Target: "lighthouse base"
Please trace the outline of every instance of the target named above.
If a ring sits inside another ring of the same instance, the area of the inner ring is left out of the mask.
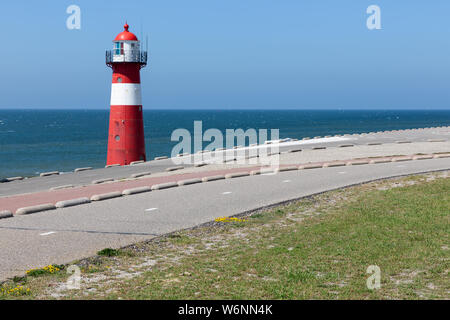
[[[144,133],[142,107],[141,105],[135,106],[126,105],[122,106],[116,105],[111,107],[110,113],[108,142],[107,165],[117,164],[124,165],[130,164],[132,161],[146,160]]]

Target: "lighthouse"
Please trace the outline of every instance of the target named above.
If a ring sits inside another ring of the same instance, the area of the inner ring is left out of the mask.
[[[112,68],[113,73],[112,78],[109,126],[107,158],[107,165],[112,165],[116,164],[125,165],[129,164],[134,161],[146,160],[143,119],[140,79],[140,69],[146,66],[147,62],[147,52],[140,49],[140,43],[137,37],[127,29],[130,27],[126,23],[122,32],[117,35],[113,42],[113,49],[106,51],[106,65]]]

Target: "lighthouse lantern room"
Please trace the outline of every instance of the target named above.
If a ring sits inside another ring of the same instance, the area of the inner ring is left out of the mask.
[[[106,51],[106,63],[113,71],[111,93],[111,103],[109,125],[107,165],[111,165],[115,164],[126,165],[134,161],[146,160],[143,123],[142,106],[140,82],[140,69],[146,66],[147,62],[147,52],[140,50],[140,43],[136,36],[128,30],[129,26],[125,23],[124,31],[118,34],[113,42],[113,50]]]

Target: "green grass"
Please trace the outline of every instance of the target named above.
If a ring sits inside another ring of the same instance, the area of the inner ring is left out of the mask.
[[[439,178],[439,173],[378,182],[327,193],[254,214],[244,223],[221,223],[176,233],[160,239],[121,250],[119,255],[101,257],[102,261],[97,263],[98,271],[91,275],[108,277],[108,281],[91,282],[89,286],[96,289],[86,293],[86,286],[80,290],[66,291],[63,298],[145,299],[425,299],[450,298],[449,290],[450,178]],[[61,280],[48,275],[45,282],[27,281],[32,293],[19,298],[49,298],[48,282]],[[369,275],[366,271],[371,264],[381,268],[381,289],[369,290],[365,283]],[[134,275],[129,279],[116,276],[119,271]],[[144,262],[155,261],[150,265]]]
[[[116,249],[109,248],[105,248],[97,252],[98,255],[101,256],[108,256],[106,257],[118,256],[120,253],[120,251]]]

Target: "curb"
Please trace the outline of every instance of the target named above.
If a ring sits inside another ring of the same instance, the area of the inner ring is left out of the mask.
[[[92,201],[100,201],[113,198],[120,197],[122,196],[122,193],[118,191],[114,192],[113,192],[102,194],[94,195],[89,199]]]
[[[170,167],[165,169],[166,172],[174,171],[184,169],[184,167],[182,166],[178,166],[174,167]]]
[[[143,172],[139,173],[133,174],[129,177],[134,178],[138,178],[144,176],[151,175],[151,172]]]
[[[128,189],[126,189],[122,191],[122,195],[131,195],[141,193],[148,192],[152,190],[151,188],[147,186],[142,186],[144,187],[139,187]]]
[[[411,156],[408,156],[404,157],[396,157],[392,158],[391,162],[400,162],[412,160],[412,157]]]
[[[207,163],[205,163],[201,162],[203,163],[198,163],[194,164],[194,167],[201,167],[207,165]]]
[[[441,158],[449,158],[450,156],[450,154],[436,154],[432,157],[436,159]]]
[[[248,176],[251,175],[247,172],[241,172],[237,173],[233,173],[227,174],[225,175],[225,179],[237,178],[238,177]]]
[[[48,203],[49,204],[44,204],[33,206],[20,208],[16,210],[16,215],[25,215],[43,211],[52,210],[56,209],[56,206],[52,204]]]
[[[303,165],[298,167],[299,170],[306,169],[311,169],[322,168],[322,165],[320,164],[310,164],[308,165]]]
[[[225,179],[225,176],[223,175],[217,175],[215,176],[211,176],[203,177],[202,180],[201,178],[202,182],[206,182],[220,180]]]
[[[174,187],[178,187],[178,184],[174,182],[167,182],[169,183],[156,184],[151,186],[151,190],[159,190],[166,189]]]
[[[21,180],[25,179],[24,178],[20,176],[16,176],[18,177],[14,177],[6,178],[6,181],[9,182]]]
[[[4,211],[0,211],[0,219],[8,218],[13,217],[13,216],[12,212],[7,210],[2,210]]]
[[[389,159],[372,159],[374,160],[370,160],[369,163],[370,164],[386,163],[388,163],[392,161]]]
[[[55,204],[56,208],[61,208],[74,206],[83,204],[90,203],[90,202],[89,198],[85,197],[81,198],[80,198],[68,200],[60,201]]]
[[[40,174],[40,177],[44,177],[54,175],[59,175],[59,172],[57,171],[52,171],[50,172],[45,172]]]
[[[190,155],[190,153],[179,153],[181,154],[177,154],[176,157],[182,157]]]
[[[51,191],[63,189],[72,188],[75,186],[73,185],[63,185],[61,186],[53,187],[49,189]]]
[[[92,170],[92,167],[86,167],[82,168],[77,168],[73,171],[75,172],[79,172],[83,171]]]
[[[413,160],[420,160],[433,159],[433,156],[431,155],[415,155],[417,156],[413,156],[412,159]]]
[[[117,167],[121,165],[119,164],[113,164],[109,165],[106,165],[105,168]]]
[[[192,184],[201,183],[202,181],[201,179],[195,178],[194,179],[190,179],[178,181],[178,186],[188,185]]]
[[[106,179],[101,179],[92,181],[92,184],[101,184],[101,183],[114,181],[114,179],[112,178],[108,178]]]
[[[281,172],[291,171],[295,171],[298,170],[298,167],[296,166],[291,166],[287,167],[277,168],[273,171],[276,173]]]
[[[333,167],[337,167],[344,166],[347,164],[344,162],[333,162],[331,163],[326,163],[322,165],[322,168]]]
[[[348,166],[357,165],[363,165],[368,164],[371,162],[368,160],[357,160],[355,161],[349,161],[345,164]]]

